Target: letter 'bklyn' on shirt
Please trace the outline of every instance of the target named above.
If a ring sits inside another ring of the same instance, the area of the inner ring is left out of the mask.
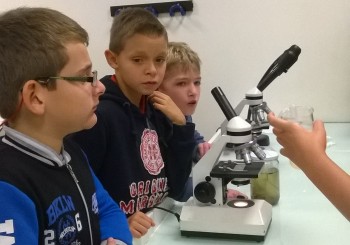
[[[5,136],[0,139],[0,197],[1,201],[0,222],[0,244],[48,245],[53,244],[59,245],[78,244],[98,244],[110,237],[118,239],[118,244],[132,244],[132,239],[125,215],[119,208],[104,189],[89,167],[86,157],[77,145],[65,139],[62,154],[58,155],[50,148],[4,125]]]

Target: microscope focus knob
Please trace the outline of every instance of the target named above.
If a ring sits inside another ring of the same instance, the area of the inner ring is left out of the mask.
[[[197,184],[194,190],[194,195],[197,200],[203,203],[210,203],[214,204],[216,203],[215,196],[216,193],[215,188],[211,183],[207,182],[199,182],[201,183]]]

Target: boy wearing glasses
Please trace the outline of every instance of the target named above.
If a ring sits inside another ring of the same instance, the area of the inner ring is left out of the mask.
[[[153,220],[144,213],[163,201],[168,195],[175,198],[182,194],[192,167],[192,155],[195,145],[194,136],[194,123],[187,123],[183,114],[170,97],[156,90],[163,79],[166,66],[166,57],[168,41],[166,30],[159,20],[148,11],[140,8],[129,8],[122,11],[116,16],[112,25],[109,49],[104,52],[108,63],[115,71],[114,75],[105,76],[101,81],[106,87],[106,92],[101,98],[100,103],[97,109],[98,122],[92,129],[80,132],[75,137],[87,154],[89,159],[96,174],[106,189],[127,215],[131,232],[134,237],[138,238],[146,234],[149,228],[155,225]]]
[[[89,167],[87,159],[78,146],[65,139],[67,135],[80,130],[91,128],[97,121],[95,111],[100,97],[106,89],[96,78],[97,74],[91,71],[91,61],[87,51],[88,35],[82,27],[70,18],[56,11],[44,8],[19,8],[0,14],[0,52],[2,56],[0,60],[0,116],[4,118],[3,129],[5,136],[0,138],[0,191],[1,201],[0,224],[0,244],[85,244],[131,244],[131,236],[125,216],[103,188]]]

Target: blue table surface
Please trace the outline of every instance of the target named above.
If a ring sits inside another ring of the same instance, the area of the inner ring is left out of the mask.
[[[350,224],[342,215],[299,169],[292,168],[288,159],[280,155],[279,157],[280,177],[280,192],[281,196],[278,204],[273,206],[272,215],[272,221],[267,235],[265,241],[258,243],[254,241],[248,241],[194,237],[181,237],[179,224],[174,216],[169,213],[158,228],[151,236],[147,244],[155,245],[160,244],[172,245],[179,244],[214,244],[218,245],[235,244],[239,245],[254,244],[279,245],[301,245],[320,244],[335,245],[350,244]],[[326,123],[327,136],[330,136],[330,143],[335,143],[327,148],[328,155],[340,166],[347,172],[350,173],[350,123]],[[273,135],[270,135],[271,146],[276,150],[281,149]],[[174,209],[179,213],[181,212],[181,203],[178,203]]]

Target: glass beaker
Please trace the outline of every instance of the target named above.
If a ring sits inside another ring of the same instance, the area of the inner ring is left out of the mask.
[[[279,172],[278,153],[276,155],[268,158],[264,160],[265,162],[257,178],[253,178],[250,180],[251,196],[252,199],[262,199],[268,202],[272,205],[276,205],[278,203],[280,196]]]
[[[314,111],[313,107],[309,106],[299,105],[290,105],[290,106],[282,110],[279,115],[280,118],[290,121],[295,122],[307,129],[311,131],[313,126],[314,119],[313,115]],[[293,168],[299,169],[299,167],[294,163],[290,160],[290,163]]]

